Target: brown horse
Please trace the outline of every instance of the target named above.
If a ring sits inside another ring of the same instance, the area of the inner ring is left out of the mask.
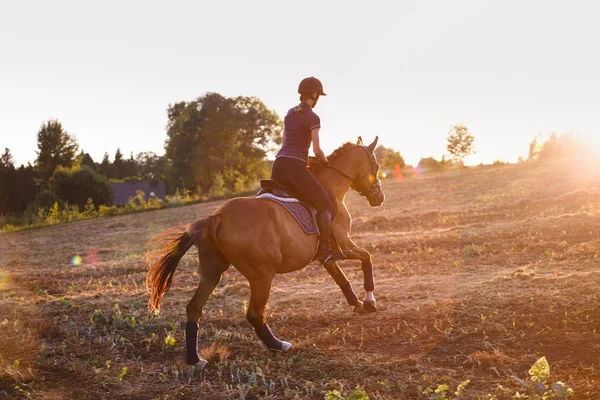
[[[198,220],[182,230],[169,230],[157,235],[147,255],[147,285],[151,293],[149,309],[159,311],[161,299],[170,286],[178,263],[184,254],[194,245],[198,248],[200,280],[198,287],[186,308],[187,315],[186,334],[186,360],[188,364],[202,368],[207,362],[199,358],[197,348],[198,323],[205,305],[226,270],[233,264],[248,280],[252,291],[246,317],[264,344],[271,350],[285,351],[292,347],[290,343],[279,340],[273,335],[264,318],[264,310],[270,294],[272,281],[276,274],[295,271],[305,267],[313,260],[318,246],[318,235],[306,235],[291,215],[280,205],[268,199],[246,198],[235,198],[224,203],[211,216]],[[357,144],[347,143],[333,152],[327,165],[311,159],[309,167],[322,185],[334,193],[338,202],[338,212],[332,231],[339,247],[349,253],[347,259],[361,260],[367,294],[363,301],[359,300],[350,283],[336,262],[326,269],[341,289],[349,303],[356,312],[376,311],[371,256],[366,250],[357,246],[349,237],[351,218],[343,200],[350,187],[358,191],[374,207],[381,205],[385,197],[378,178],[379,166],[373,152],[377,143],[377,137],[369,146],[364,146],[360,137]]]

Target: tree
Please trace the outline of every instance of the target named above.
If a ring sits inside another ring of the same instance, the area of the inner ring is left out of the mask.
[[[171,162],[179,185],[197,191],[208,192],[218,173],[223,177],[225,187],[231,190],[240,187],[240,181],[246,179],[254,180],[264,176],[267,172],[265,168],[265,154],[281,139],[282,122],[274,111],[270,111],[258,98],[241,96],[229,99],[217,93],[209,93],[190,102],[180,102],[168,107],[167,139],[165,144],[166,156]]]
[[[90,153],[84,153],[83,150],[82,150],[77,157],[77,161],[82,165],[84,165],[90,167],[91,169],[95,169],[96,165],[96,164],[93,159],[89,154]]]
[[[0,215],[13,214],[24,211],[28,205],[33,201],[36,195],[39,190],[35,182],[38,177],[33,168],[30,164],[26,167],[22,165],[19,169],[14,168],[14,163],[7,148],[0,160]]]
[[[113,190],[106,177],[99,174],[89,167],[80,165],[68,168],[66,167],[58,167],[52,176],[51,181],[51,187],[59,198],[71,204],[76,204],[82,209],[90,197],[96,206],[103,204],[108,205],[112,203]]]
[[[4,152],[0,158],[0,215],[4,215],[11,211],[11,197],[15,197],[14,187],[16,182],[15,181],[16,176],[13,159],[9,149],[6,147]]]
[[[463,163],[464,158],[475,153],[476,152],[473,145],[475,139],[466,126],[459,124],[451,127],[447,137],[447,151],[453,159],[461,164]]]
[[[443,167],[441,162],[432,157],[429,157],[425,158],[421,158],[417,166],[417,170],[420,172],[436,172],[440,171],[444,168]]]
[[[142,179],[158,179],[162,177],[166,177],[168,175],[170,163],[166,156],[167,155],[159,156],[153,152],[147,151],[149,152],[141,152],[137,154],[135,160],[137,168],[138,174]]]
[[[403,169],[405,166],[405,162],[403,158],[399,152],[391,148],[387,148],[381,145],[376,148],[374,152],[377,160],[382,167],[388,169],[392,169],[396,168]]]
[[[528,159],[531,160],[535,160],[539,155],[540,147],[541,147],[539,143],[538,142],[538,135],[530,142],[529,146]]]
[[[374,154],[376,158],[376,159],[380,164],[384,160],[386,155],[388,151],[388,149],[382,145],[378,145],[374,151]]]
[[[117,148],[114,158],[113,164],[114,168],[113,168],[115,175],[116,176],[109,176],[109,178],[113,178],[122,179],[125,177],[125,163],[123,159],[123,156],[120,150],[120,148]]]
[[[403,169],[405,166],[405,162],[403,158],[399,152],[395,151],[391,150],[393,151],[388,152],[382,163],[382,167],[392,169],[396,168]]]
[[[132,151],[129,158],[123,161],[123,173],[124,177],[133,177],[138,176],[138,169],[136,161],[134,158]]]
[[[39,180],[39,176],[33,166],[29,162],[27,166],[21,165],[16,171],[16,180],[15,191],[12,193],[18,193],[18,196],[12,196],[14,199],[13,212],[18,213],[24,211],[27,207],[35,198],[40,189],[38,185],[36,185],[36,180]]]
[[[14,165],[14,160],[9,149],[6,147],[4,152],[0,158],[0,215],[14,214],[24,211],[26,208],[34,199],[39,190],[35,182],[38,177],[30,164],[26,167],[22,165],[18,170]]]
[[[109,156],[107,152],[105,152],[101,163],[100,163],[98,168],[100,173],[104,175],[105,177],[109,178],[113,178],[115,174],[114,173],[114,167],[111,163],[109,159]]]
[[[547,139],[543,140],[541,135],[536,136],[530,144],[528,158],[530,160],[538,160],[542,161],[573,157],[580,157],[589,155],[589,149],[584,142],[577,140],[572,134],[562,134],[552,133]]]
[[[43,182],[47,183],[54,171],[59,166],[63,166],[68,167],[72,166],[78,149],[78,145],[74,137],[68,134],[63,128],[61,123],[57,120],[50,120],[42,125],[38,133],[38,146],[37,157],[35,164],[38,171]]]
[[[7,147],[4,152],[0,158],[0,168],[14,168],[14,160],[10,151]]]

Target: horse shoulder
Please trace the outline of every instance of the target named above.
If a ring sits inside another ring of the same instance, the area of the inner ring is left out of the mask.
[[[335,225],[339,226],[346,230],[346,232],[350,232],[352,221],[352,219],[348,209],[343,201],[338,201],[338,213],[336,217]]]

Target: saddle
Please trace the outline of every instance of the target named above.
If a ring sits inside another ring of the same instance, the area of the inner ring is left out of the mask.
[[[270,193],[277,197],[284,198],[296,198],[292,194],[287,191],[282,185],[273,180],[267,179],[260,180],[261,188],[256,196],[260,196],[266,193]]]
[[[318,230],[316,220],[316,210],[306,203],[302,201],[300,196],[296,193],[292,193],[274,180],[260,180],[261,188],[257,194],[257,198],[272,200],[283,206],[296,220],[300,225],[306,234],[318,234]],[[326,189],[333,206],[332,211],[332,217],[334,220],[338,210],[338,205],[336,197],[330,190]]]

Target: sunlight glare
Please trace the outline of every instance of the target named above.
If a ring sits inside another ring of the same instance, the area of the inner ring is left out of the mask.
[[[82,263],[82,257],[78,254],[74,256],[71,261],[71,264],[75,266],[80,266]]]

